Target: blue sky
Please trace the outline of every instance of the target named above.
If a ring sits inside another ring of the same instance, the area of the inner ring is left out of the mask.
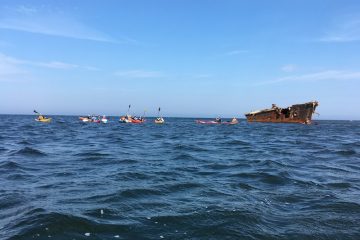
[[[319,119],[360,119],[359,103],[360,75],[360,2],[347,0],[330,1],[312,0],[275,1],[237,0],[153,0],[64,1],[10,1],[2,0],[0,6],[0,113],[14,113],[31,114],[33,109],[49,114],[72,114],[77,115],[95,113],[119,116],[125,112],[131,103],[133,113],[141,114],[145,108],[149,115],[156,115],[156,110],[160,105],[165,116],[223,117],[242,116],[246,112],[269,107],[273,103],[283,106],[315,100],[319,101]]]

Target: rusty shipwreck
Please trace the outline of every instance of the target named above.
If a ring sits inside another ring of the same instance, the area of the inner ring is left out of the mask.
[[[245,114],[248,122],[261,122],[284,123],[292,123],[311,124],[312,116],[315,112],[315,110],[318,105],[318,101],[313,101],[301,104],[296,104],[286,108],[282,108],[278,107],[273,103],[271,108],[257,111],[250,112]]]

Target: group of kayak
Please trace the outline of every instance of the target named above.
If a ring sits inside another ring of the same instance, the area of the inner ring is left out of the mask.
[[[130,106],[132,105],[129,105],[129,107],[128,111],[126,115],[120,117],[119,122],[122,123],[127,123],[140,124],[146,122],[145,115],[145,110],[143,116],[133,116],[129,114]],[[86,123],[108,123],[108,119],[105,115],[101,116],[91,115],[89,115],[85,117],[79,117],[79,121]],[[239,122],[235,117],[228,121],[224,121],[219,117],[214,120],[195,120],[196,123],[201,124],[226,124],[231,125],[238,124]],[[34,110],[34,112],[38,115],[36,119],[35,120],[39,122],[51,122],[52,118],[48,118]],[[160,107],[158,110],[158,116],[154,121],[155,124],[164,124],[165,122],[164,118],[160,116]]]
[[[87,122],[102,123],[107,123],[108,121],[108,120],[105,115],[101,117],[102,116],[96,116],[92,115],[92,116],[89,115],[85,117],[79,117],[79,120],[83,122]]]
[[[120,117],[119,122],[122,123],[129,123],[138,124],[143,123],[146,121],[145,116],[145,110],[143,116],[133,116],[129,114],[129,113],[131,106],[132,105],[129,105],[128,110],[126,114],[126,115]],[[155,120],[154,122],[157,124],[161,124],[165,123],[165,120],[160,116],[160,112],[161,108],[159,106],[158,111],[158,116]]]
[[[143,116],[133,116],[129,114],[129,112],[131,105],[129,105],[129,108],[127,113],[125,116],[121,116],[119,120],[120,123],[132,123],[136,124],[143,123],[146,121],[145,116],[145,110]],[[108,123],[108,119],[105,115],[101,116],[91,115],[87,115],[89,116],[79,117],[79,121],[86,123]],[[41,114],[35,110],[33,111],[38,115],[35,121],[42,122],[51,122],[51,118],[48,118]],[[161,124],[165,123],[165,122],[164,118],[160,116],[160,108],[159,106],[158,113],[158,117],[153,121],[157,124]]]

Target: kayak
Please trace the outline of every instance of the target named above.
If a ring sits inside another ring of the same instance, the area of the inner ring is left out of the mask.
[[[196,123],[201,124],[220,124],[229,125],[233,125],[238,123],[238,121],[234,122],[229,121],[227,122],[220,122],[212,121],[200,120],[196,120]]]
[[[85,117],[79,117],[79,120],[83,122],[88,122],[91,120],[89,118]]]
[[[130,123],[131,121],[131,116],[129,115],[125,115],[127,116],[121,116],[119,120],[120,123]]]
[[[200,120],[196,120],[196,123],[201,124],[221,124],[221,122],[211,121]]]
[[[145,120],[138,120],[132,119],[128,120],[130,119],[124,119],[122,118],[118,120],[120,121],[118,122],[123,123],[132,123],[137,124],[145,122]]]
[[[47,118],[43,119],[35,119],[35,121],[42,122],[51,122],[52,118]]]
[[[238,121],[234,122],[230,122],[232,121],[228,122],[223,122],[222,124],[234,125],[240,123]]]
[[[143,120],[139,120],[133,119],[132,118],[131,123],[139,124],[140,123],[144,123],[145,122],[144,118]]]
[[[162,118],[158,119],[156,119],[153,121],[157,124],[161,124],[165,123],[164,119]]]
[[[92,118],[84,117],[79,117],[79,120],[83,122],[90,122],[99,123],[102,121],[97,119],[96,120],[90,119]]]
[[[119,121],[121,123],[129,123],[132,121],[125,118],[120,118]]]
[[[154,120],[155,124],[164,124],[166,122],[163,120],[155,120],[155,122]]]
[[[145,121],[146,120],[142,117],[132,116],[128,114],[121,116],[119,120],[120,123],[144,123]],[[130,109],[130,106],[129,107]]]

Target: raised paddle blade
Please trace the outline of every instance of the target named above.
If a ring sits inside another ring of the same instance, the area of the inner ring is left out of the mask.
[[[131,109],[131,104],[129,104],[127,112],[127,115],[129,115],[130,107]]]

